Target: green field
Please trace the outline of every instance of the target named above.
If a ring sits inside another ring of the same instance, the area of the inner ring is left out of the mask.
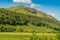
[[[60,40],[60,34],[59,34],[55,33],[57,34],[47,33],[33,33],[35,34],[29,33],[6,33],[2,32],[4,33],[0,33],[0,40]]]

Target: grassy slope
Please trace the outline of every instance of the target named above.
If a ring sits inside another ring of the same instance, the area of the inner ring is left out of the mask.
[[[35,10],[35,9],[23,6],[13,6],[15,7],[6,8],[9,10],[20,13],[29,14],[40,17],[52,18],[54,18],[52,16],[45,13],[41,11]]]

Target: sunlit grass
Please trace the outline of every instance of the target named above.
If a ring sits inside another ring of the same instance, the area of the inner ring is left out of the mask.
[[[12,33],[12,32],[8,32],[6,33],[6,32],[0,33],[0,40],[60,40],[57,35],[60,35],[56,33],[56,34],[53,34],[53,33],[34,33],[34,34],[31,33]],[[35,35],[34,35],[35,34]],[[60,37],[60,36],[59,37]]]

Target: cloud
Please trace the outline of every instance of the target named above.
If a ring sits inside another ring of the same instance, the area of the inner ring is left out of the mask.
[[[49,14],[54,17],[55,17],[55,14]]]
[[[19,2],[26,3],[32,3],[32,0],[13,0],[13,2],[14,2],[21,3]]]
[[[30,4],[30,7],[33,8],[40,8],[41,6],[37,4],[35,4],[31,1],[33,0],[13,0],[13,2],[22,3]]]
[[[33,8],[35,7],[35,4],[31,4],[30,7]]]
[[[29,6],[32,8],[41,8],[42,6],[37,4],[33,4],[33,3]]]
[[[55,14],[53,13],[48,12],[46,13],[52,16],[55,17]]]

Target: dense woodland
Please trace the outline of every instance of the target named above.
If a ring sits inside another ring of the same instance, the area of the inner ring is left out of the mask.
[[[16,31],[20,30],[20,32],[25,32],[23,31],[23,28],[21,28],[19,29],[19,27],[17,27],[17,25],[22,26],[22,27],[27,26],[28,27],[31,26],[32,29],[32,26],[42,27],[42,28],[45,27],[45,28],[49,28],[50,29],[56,30],[57,32],[60,32],[60,22],[50,15],[49,15],[51,18],[47,18],[47,17],[40,17],[40,15],[38,14],[39,16],[36,16],[37,13],[36,12],[39,12],[36,10],[31,8],[27,8],[27,7],[26,8],[24,6],[23,9],[20,9],[20,10],[23,10],[25,8],[25,10],[23,12],[22,11],[21,12],[17,11],[19,9],[20,6],[19,7],[16,7],[16,9],[14,9],[14,7],[11,8],[0,8],[0,24],[1,26],[0,26],[0,32],[16,32]],[[9,26],[9,27],[7,26],[6,28],[5,26],[2,25],[12,25],[12,27]],[[42,12],[40,14],[44,14],[45,16],[47,16],[48,14],[46,14]],[[29,11],[26,13],[25,11],[27,11],[29,9]],[[35,11],[31,11],[31,10],[35,10]],[[13,26],[16,26],[16,27],[13,27]],[[12,9],[14,9],[13,11]],[[31,12],[31,14],[29,14]],[[27,9],[26,8],[27,8]],[[16,9],[17,9],[17,10]],[[30,11],[30,12],[29,11]],[[25,13],[24,13],[25,12]],[[17,27],[17,28],[16,27]]]

